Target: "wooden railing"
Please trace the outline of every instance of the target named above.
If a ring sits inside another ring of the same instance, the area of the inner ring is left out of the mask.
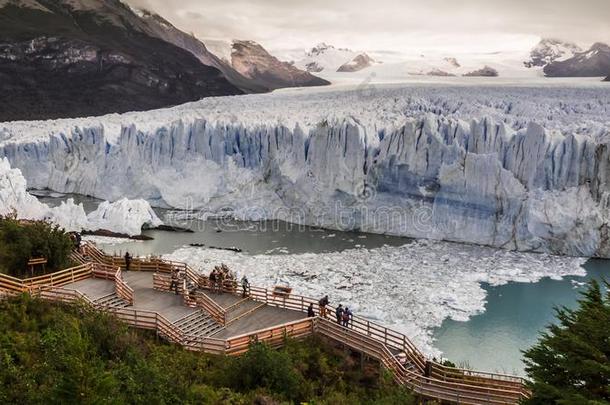
[[[202,308],[205,311],[217,322],[222,325],[225,326],[227,322],[227,312],[218,304],[204,293],[201,292],[196,295],[195,299],[198,307]]]
[[[46,275],[22,279],[9,276],[4,274],[0,274],[0,289],[9,294],[17,294],[29,291],[31,292],[46,286],[61,286],[82,280],[90,277],[92,273],[94,264],[92,263],[88,263]]]
[[[208,338],[182,337],[182,343],[189,349],[236,355],[246,352],[252,341],[263,341],[275,346],[281,345],[286,337],[297,338],[317,333],[340,342],[354,349],[379,360],[382,365],[391,371],[397,382],[405,385],[422,395],[443,400],[467,404],[513,404],[530,395],[525,388],[523,379],[512,376],[446,367],[428,360],[404,334],[374,323],[364,318],[353,316],[347,328],[328,320],[317,317],[304,319],[233,337],[226,341]],[[319,313],[318,300],[294,294],[284,295],[275,295],[271,289],[251,286],[249,292],[249,298],[275,307],[305,312],[312,303],[315,312]],[[185,271],[189,280],[204,288],[210,288],[207,278],[197,273],[184,263],[156,260],[148,261],[133,260],[130,267],[134,270],[143,271],[170,272],[174,269],[181,269]],[[218,321],[226,322],[226,312],[212,300],[202,295],[201,307]],[[103,257],[103,261],[121,265],[122,259],[106,256],[98,250],[92,257]],[[397,358],[397,353],[403,353],[409,363],[413,365],[414,369],[406,369]],[[223,286],[226,293],[236,293],[235,282],[230,282]],[[334,308],[326,306],[330,316],[334,318]],[[430,374],[426,377],[425,372],[427,363]]]
[[[251,343],[256,342],[264,342],[273,347],[277,347],[282,346],[287,338],[296,339],[301,339],[314,333],[314,318],[308,318],[286,323],[232,337],[227,340],[225,353],[229,355],[239,355],[245,353],[248,349]]]
[[[115,287],[115,291],[118,297],[119,297],[125,301],[130,305],[134,305],[134,290],[123,280],[122,273],[122,269],[118,268],[114,276]]]

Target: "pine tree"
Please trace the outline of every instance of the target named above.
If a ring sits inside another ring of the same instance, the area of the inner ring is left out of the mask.
[[[538,343],[524,353],[526,370],[531,380],[529,387],[532,391],[532,396],[525,404],[591,404],[610,404],[610,284],[603,282],[608,290],[604,296],[599,283],[594,280],[589,283],[587,291],[583,293],[577,308],[573,310],[564,307],[556,309],[556,315],[559,323],[548,326],[547,331],[543,332]]]

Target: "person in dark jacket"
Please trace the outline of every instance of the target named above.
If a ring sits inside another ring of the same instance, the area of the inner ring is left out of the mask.
[[[327,294],[326,296],[325,296],[319,301],[320,315],[322,317],[327,317],[327,311],[326,307],[329,303],[329,299]]]
[[[170,291],[174,290],[176,295],[179,294],[178,285],[179,277],[178,270],[175,268],[173,268],[171,274]]]
[[[338,304],[340,305],[336,308],[336,319],[338,324],[342,324],[343,315],[344,311],[342,304]]]
[[[352,317],[352,311],[347,307],[346,307],[343,313],[342,318],[343,322],[342,322],[344,327],[349,327],[349,323]]]
[[[132,259],[132,257],[128,251],[125,254],[124,258],[125,262],[125,270],[128,271],[130,270],[130,266]]]
[[[308,317],[315,317],[314,306],[313,308],[313,303],[310,303],[310,304],[307,311]]]

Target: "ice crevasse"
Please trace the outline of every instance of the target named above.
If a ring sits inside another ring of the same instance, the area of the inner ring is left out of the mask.
[[[116,200],[122,197],[143,198],[153,205],[198,210],[206,214],[229,213],[241,219],[277,219],[324,227],[473,243],[523,251],[538,251],[569,255],[610,257],[609,225],[610,161],[608,122],[590,117],[608,117],[610,100],[596,92],[598,104],[591,105],[590,96],[574,91],[574,105],[557,101],[546,110],[528,114],[528,105],[520,105],[516,95],[490,91],[487,98],[467,94],[468,108],[445,94],[458,91],[408,93],[393,89],[365,101],[371,110],[357,110],[363,99],[353,95],[354,105],[348,106],[330,93],[323,94],[315,111],[302,95],[273,95],[220,98],[159,111],[44,123],[0,124],[0,154],[21,170],[31,186]],[[292,116],[281,108],[291,102]],[[254,106],[235,105],[236,99]]]

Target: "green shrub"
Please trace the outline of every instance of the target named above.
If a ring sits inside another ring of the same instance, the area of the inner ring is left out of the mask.
[[[405,390],[393,384],[389,375],[379,373],[378,365],[370,364],[364,368],[344,351],[313,338],[298,342],[288,340],[284,349],[274,350],[264,344],[254,344],[246,355],[235,358],[188,351],[178,346],[165,343],[152,332],[131,329],[111,316],[80,305],[54,304],[24,296],[0,302],[0,403],[53,404],[80,403],[147,404],[185,403],[190,404],[277,404],[306,402],[310,404],[413,404],[413,399]]]
[[[27,263],[30,258],[42,257],[47,258],[46,273],[56,271],[69,267],[71,263],[69,256],[73,245],[68,234],[61,228],[43,221],[29,222],[22,222],[11,216],[7,217],[0,217],[0,272],[18,277],[24,277],[30,275],[27,268]]]

